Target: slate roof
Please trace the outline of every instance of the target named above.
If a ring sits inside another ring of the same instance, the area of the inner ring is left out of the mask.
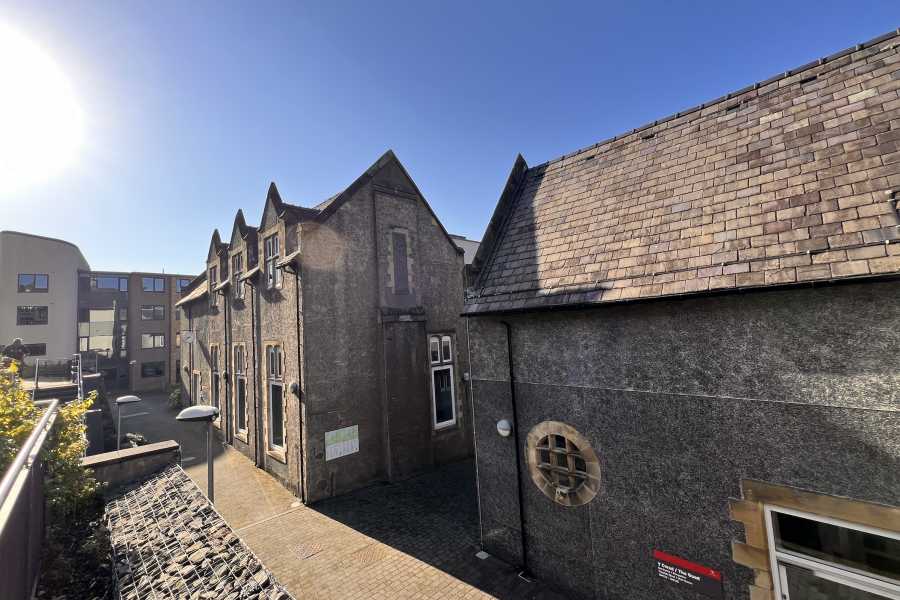
[[[293,600],[291,596],[243,543],[193,482],[178,465],[168,465],[162,469],[126,485],[106,492],[107,515],[113,548],[117,591],[122,600],[140,600],[154,598],[216,598],[226,600],[250,599]]]
[[[187,295],[175,304],[176,308],[187,304],[204,296],[208,293],[208,282],[205,280],[195,288]]]
[[[900,229],[890,192],[900,188],[900,36],[899,30],[684,112],[532,168],[518,161],[474,263],[482,270],[466,302],[467,314],[678,295],[690,293],[897,274],[900,266]]]

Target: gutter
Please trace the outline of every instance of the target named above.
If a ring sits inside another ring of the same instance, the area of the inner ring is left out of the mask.
[[[511,309],[503,309],[491,311],[465,312],[458,316],[465,318],[512,315],[594,309],[626,304],[638,304],[669,301],[669,300],[751,294],[764,292],[785,291],[797,289],[814,288],[821,286],[836,286],[866,283],[900,281],[900,272],[886,275],[866,275],[862,276],[771,285],[763,285],[677,293],[660,296],[628,298],[606,301],[567,303]],[[566,296],[565,292],[556,297]]]

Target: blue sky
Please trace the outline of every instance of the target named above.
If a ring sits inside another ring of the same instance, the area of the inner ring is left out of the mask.
[[[389,148],[397,154],[449,232],[480,239],[518,152],[533,166],[899,28],[900,2],[872,0],[857,4],[823,0],[799,2],[477,2],[126,2],[0,1],[0,19],[48,51],[70,80],[84,116],[85,140],[74,162],[50,178],[0,196],[0,228],[62,238],[78,244],[94,269],[195,273],[201,271],[213,228],[228,237],[236,210],[242,207],[250,223],[258,224],[269,181],[275,181],[286,202],[311,207],[347,186]]]

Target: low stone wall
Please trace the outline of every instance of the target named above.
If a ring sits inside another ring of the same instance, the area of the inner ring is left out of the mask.
[[[113,452],[108,452],[83,458],[82,463],[85,468],[93,470],[95,479],[108,487],[113,487],[155,471],[167,464],[172,463],[181,465],[181,456],[180,445],[174,441],[166,441]]]

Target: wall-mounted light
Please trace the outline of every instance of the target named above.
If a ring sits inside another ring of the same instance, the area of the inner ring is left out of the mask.
[[[299,396],[299,390],[300,392],[299,384],[295,381],[293,381],[289,383],[288,388],[289,392],[295,395]]]
[[[470,378],[470,376],[468,372],[467,372],[463,374],[463,377],[464,381],[468,382]]]
[[[511,433],[511,425],[509,421],[504,419],[497,423],[497,430],[499,434],[503,437],[508,437]]]

